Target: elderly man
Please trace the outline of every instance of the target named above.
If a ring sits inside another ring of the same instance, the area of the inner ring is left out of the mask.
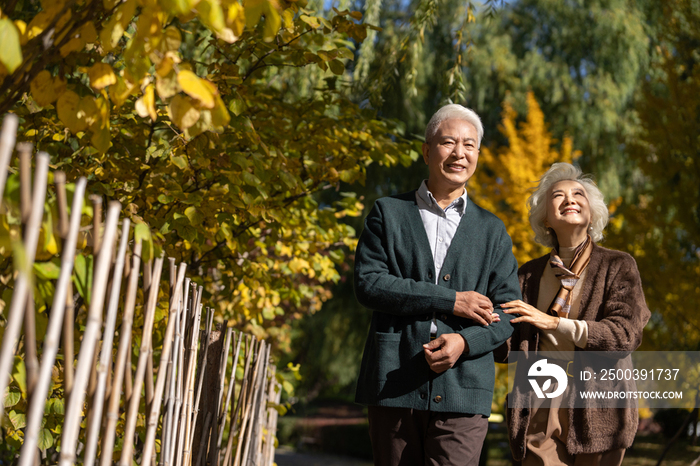
[[[488,425],[495,377],[493,351],[512,334],[509,317],[497,305],[521,298],[511,240],[500,220],[468,199],[465,185],[476,169],[483,128],[477,113],[453,103],[438,110],[427,125],[423,157],[429,168],[429,178],[415,191],[378,200],[367,217],[357,248],[354,283],[358,301],[373,312],[357,387],[356,402],[368,406],[369,426],[376,465],[477,465]]]

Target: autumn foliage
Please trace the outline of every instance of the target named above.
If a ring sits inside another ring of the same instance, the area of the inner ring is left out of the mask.
[[[3,35],[15,46],[1,52],[0,110],[15,112],[22,117],[20,138],[51,154],[53,166],[67,172],[69,180],[87,174],[93,193],[122,202],[126,214],[136,223],[145,223],[151,227],[157,249],[178,260],[187,257],[220,305],[222,314],[261,333],[267,328],[284,341],[280,328],[288,318],[315,311],[328,296],[327,286],[339,277],[335,267],[354,243],[354,232],[341,221],[344,216],[360,214],[362,206],[354,193],[338,191],[341,186],[363,181],[367,164],[409,164],[416,154],[394,137],[392,124],[377,119],[371,110],[362,110],[345,95],[342,82],[346,63],[354,58],[354,46],[365,38],[368,25],[360,23],[361,13],[335,10],[327,19],[304,7],[306,2],[206,0],[45,1],[40,3],[24,2],[2,12]],[[338,193],[322,205],[313,194],[331,188]],[[51,222],[47,220],[45,233],[51,242]]]
[[[480,154],[479,167],[469,185],[470,192],[481,206],[497,214],[504,222],[513,242],[513,252],[520,265],[530,260],[539,257],[548,250],[533,241],[534,235],[529,222],[526,201],[539,179],[554,162],[571,162],[577,154],[573,149],[572,140],[567,137],[559,144],[548,131],[543,113],[532,92],[527,95],[528,112],[525,119],[518,124],[518,116],[507,100],[503,105],[503,118],[499,130],[507,139],[509,145],[493,148],[483,147]]]

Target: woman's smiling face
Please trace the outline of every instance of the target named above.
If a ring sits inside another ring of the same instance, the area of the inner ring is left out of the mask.
[[[570,241],[561,241],[567,237],[575,239],[572,244],[577,244],[584,239],[591,221],[591,211],[586,190],[579,182],[571,180],[564,180],[556,183],[550,188],[547,200],[547,213],[545,225],[555,231],[560,242],[568,243]]]

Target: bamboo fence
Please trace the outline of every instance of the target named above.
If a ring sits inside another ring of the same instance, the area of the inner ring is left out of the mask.
[[[60,267],[42,348],[37,345],[32,273],[48,191],[49,155],[40,152],[31,163],[32,145],[17,144],[21,200],[23,265],[16,270],[11,300],[7,307],[0,353],[0,416],[6,416],[5,403],[12,380],[12,367],[17,357],[25,361],[27,390],[26,421],[20,454],[9,462],[29,466],[43,462],[61,464],[109,465],[212,466],[272,465],[274,458],[274,446],[280,390],[270,358],[270,344],[227,327],[227,321],[214,325],[214,310],[202,302],[203,289],[186,276],[188,265],[161,257],[141,263],[142,243],[132,236],[129,219],[119,220],[121,206],[116,200],[107,204],[103,224],[101,198],[91,197],[93,212],[91,251],[77,250],[87,183],[84,177],[76,181],[70,210],[63,172],[54,172],[54,188],[59,220],[58,231],[62,242]],[[38,447],[45,414],[45,408],[59,354],[63,359],[63,386],[65,414],[59,445],[54,446],[53,461]],[[77,356],[74,351],[76,306],[72,281],[77,256],[92,253],[94,268],[86,321]],[[0,142],[0,215],[4,213],[3,195],[14,148],[18,119],[11,113],[4,118]],[[154,325],[165,326],[164,339],[154,346]],[[167,308],[157,312],[159,296],[168,296]],[[139,286],[143,292],[144,303],[137,303]],[[136,350],[133,335],[141,335]],[[157,315],[164,315],[165,322],[157,322]]]

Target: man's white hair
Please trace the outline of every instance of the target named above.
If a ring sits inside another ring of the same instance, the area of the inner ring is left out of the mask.
[[[483,126],[480,117],[474,111],[459,104],[449,104],[440,108],[431,118],[426,128],[425,137],[426,144],[430,142],[437,132],[441,124],[445,121],[454,119],[466,121],[471,124],[476,128],[478,136],[478,147],[480,147],[482,138],[484,133]]]

